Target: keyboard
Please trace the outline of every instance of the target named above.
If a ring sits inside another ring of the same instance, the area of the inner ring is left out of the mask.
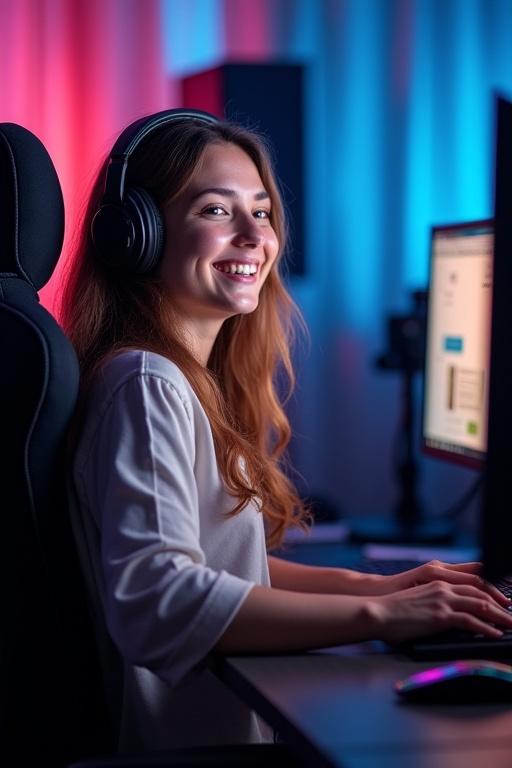
[[[404,559],[387,559],[379,560],[371,558],[362,558],[353,568],[354,570],[382,575],[391,575],[415,568],[423,564],[421,561]]]
[[[401,644],[393,649],[419,660],[466,658],[475,658],[512,660],[512,630],[508,630],[499,638],[491,638],[464,630],[452,629],[412,640]],[[420,565],[419,561],[399,560],[374,560],[370,558],[365,558],[358,563],[355,570],[384,575],[390,575],[414,568]],[[495,585],[508,597],[512,597],[512,578],[499,581]]]

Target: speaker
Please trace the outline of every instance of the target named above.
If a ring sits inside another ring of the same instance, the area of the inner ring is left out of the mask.
[[[145,189],[125,186],[126,174],[130,157],[143,140],[153,131],[172,121],[188,118],[211,124],[217,122],[217,118],[207,112],[190,109],[174,109],[162,111],[134,121],[120,135],[111,150],[103,198],[91,224],[91,236],[97,253],[111,269],[141,275],[152,271],[162,255],[165,237],[164,223],[157,204]]]
[[[197,107],[215,115],[233,120],[254,129],[268,138],[273,149],[275,166],[289,219],[291,241],[289,266],[291,274],[301,275],[305,273],[304,185],[303,110],[303,66],[289,64],[229,63],[219,67],[186,76],[181,83],[183,107]]]

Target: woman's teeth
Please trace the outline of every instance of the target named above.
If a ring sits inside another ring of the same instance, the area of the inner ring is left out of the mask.
[[[219,270],[226,273],[246,275],[254,275],[257,271],[257,264],[248,264],[226,263],[220,263],[222,264],[213,265]]]

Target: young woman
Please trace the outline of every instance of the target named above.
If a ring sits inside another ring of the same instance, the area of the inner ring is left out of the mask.
[[[105,163],[92,194],[74,264],[65,292],[63,320],[81,362],[82,392],[75,431],[74,485],[92,559],[92,570],[108,627],[124,661],[122,747],[148,748],[265,740],[264,727],[211,675],[205,662],[211,651],[230,653],[309,649],[376,638],[394,642],[448,627],[460,627],[496,637],[512,620],[504,610],[507,600],[478,577],[478,564],[451,565],[435,562],[396,576],[365,575],[342,569],[301,566],[266,554],[279,546],[287,527],[305,520],[306,511],[279,465],[291,431],[276,388],[276,374],[293,384],[289,347],[294,308],[280,275],[285,239],[283,207],[266,149],[256,135],[232,124],[174,113],[169,119],[144,121],[125,153],[119,182],[105,181]],[[111,205],[141,203],[163,220],[155,225],[156,261],[144,266],[127,258],[138,225],[127,226]]]

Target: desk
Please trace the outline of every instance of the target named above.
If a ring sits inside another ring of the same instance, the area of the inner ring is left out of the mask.
[[[401,655],[389,653],[382,643],[364,643],[315,653],[275,656],[234,657],[216,660],[215,670],[221,679],[277,730],[309,765],[321,768],[512,768],[512,706],[495,705],[442,706],[414,705],[401,702],[393,690],[394,681],[419,670],[434,666],[435,662],[419,663]],[[345,544],[324,542],[292,546],[286,553],[286,558],[305,563],[351,567],[360,559],[360,549]]]
[[[394,693],[393,684],[396,679],[433,665],[411,661],[403,656],[386,653],[378,643],[367,643],[316,653],[276,656],[232,657],[217,660],[215,672],[270,724],[276,728],[291,747],[295,747],[308,765],[320,768],[512,768],[512,706],[500,705],[435,706],[404,704]]]

